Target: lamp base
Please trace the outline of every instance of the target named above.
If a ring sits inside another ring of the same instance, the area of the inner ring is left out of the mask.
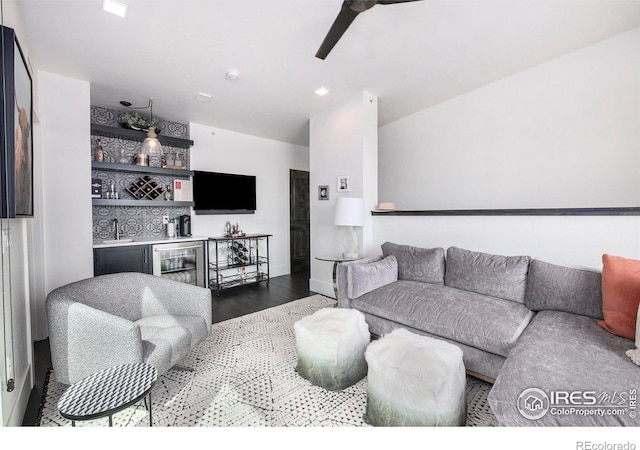
[[[350,226],[345,229],[343,240],[343,250],[342,257],[346,259],[357,258],[359,257],[359,250],[358,239],[354,227]]]

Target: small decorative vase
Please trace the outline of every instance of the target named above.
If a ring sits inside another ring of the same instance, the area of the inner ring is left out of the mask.
[[[119,161],[120,164],[129,164],[129,159],[126,154],[124,148],[122,148],[120,152],[120,156]]]

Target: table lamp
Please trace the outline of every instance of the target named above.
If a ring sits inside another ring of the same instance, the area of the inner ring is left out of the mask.
[[[334,217],[334,225],[347,227],[344,234],[343,242],[344,250],[342,254],[342,258],[355,258],[359,257],[359,252],[358,239],[354,227],[364,225],[364,199],[358,198],[338,197],[337,199]]]

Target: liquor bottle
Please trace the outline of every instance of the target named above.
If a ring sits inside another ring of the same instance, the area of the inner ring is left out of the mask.
[[[120,152],[120,156],[119,163],[122,164],[129,164],[129,159],[127,156],[124,148],[122,148]]]
[[[101,143],[99,139],[97,140],[96,157],[96,161],[99,162],[104,162],[104,151],[101,145]]]

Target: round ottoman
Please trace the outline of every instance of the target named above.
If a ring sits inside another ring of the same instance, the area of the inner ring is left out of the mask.
[[[403,329],[397,329],[378,340],[371,343],[366,351],[365,356],[368,366],[367,405],[364,420],[373,426],[460,426],[466,423],[466,376],[460,348],[447,342],[424,336],[420,336]]]
[[[357,310],[338,308],[324,308],[297,321],[294,325],[297,360],[296,370],[300,376],[308,380],[313,384],[334,391],[341,390],[356,383],[367,375],[367,367],[364,355],[365,350],[370,341],[370,334],[363,314]]]

